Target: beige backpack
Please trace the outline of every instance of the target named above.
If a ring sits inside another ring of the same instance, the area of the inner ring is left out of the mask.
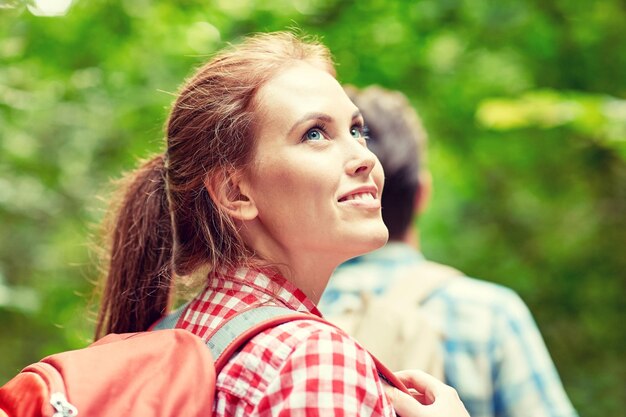
[[[428,319],[421,310],[421,303],[435,290],[453,278],[462,275],[457,269],[428,261],[424,261],[407,269],[405,276],[397,281],[388,291],[381,295],[362,294],[363,301],[361,310],[345,311],[336,315],[325,315],[325,318],[344,330],[352,336],[392,371],[408,369],[421,369],[442,380],[444,379],[443,344],[442,334],[431,325]]]

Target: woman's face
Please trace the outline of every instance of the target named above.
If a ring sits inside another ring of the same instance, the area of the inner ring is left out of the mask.
[[[350,258],[378,248],[386,242],[388,233],[381,217],[381,196],[384,179],[383,170],[375,155],[368,150],[363,132],[363,120],[356,106],[350,101],[337,81],[326,72],[306,63],[299,63],[285,69],[260,89],[256,97],[258,107],[256,147],[252,165],[245,176],[249,186],[248,194],[258,210],[254,235],[248,239],[255,250],[272,260],[290,265],[304,258],[314,262],[334,262],[333,267]]]

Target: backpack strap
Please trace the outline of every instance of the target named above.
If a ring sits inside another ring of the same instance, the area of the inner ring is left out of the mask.
[[[258,305],[239,312],[230,318],[223,321],[221,325],[213,331],[206,343],[210,350],[215,361],[216,374],[219,373],[226,364],[232,355],[256,335],[266,330],[291,321],[298,320],[313,320],[326,322],[313,314],[295,311],[285,307],[270,305]]]
[[[306,319],[316,320],[325,322],[326,321],[312,314],[294,311],[288,308],[274,305],[253,305],[223,321],[217,328],[212,331],[206,344],[209,348],[214,359],[216,371],[219,373],[228,360],[239,348],[256,335],[267,329],[293,320]],[[149,330],[162,330],[176,328],[177,324],[191,303],[190,301],[163,317],[152,326]]]
[[[451,279],[463,275],[463,273],[453,267],[426,260],[413,265],[408,269],[403,277],[384,293],[384,297],[391,303],[396,303],[404,306],[413,305],[419,305],[429,297],[434,291],[448,283]]]
[[[153,324],[149,329],[149,331],[156,330],[172,329],[175,328],[182,315],[190,305],[192,300],[189,301],[172,312],[163,317]]]
[[[393,370],[410,369],[421,369],[440,379],[445,379],[444,355],[441,334],[435,326],[431,325],[430,319],[421,310],[422,303],[435,291],[463,273],[456,269],[425,260],[418,263],[399,263],[393,274],[399,277],[383,294],[375,294],[367,292],[362,292],[362,303],[358,309],[348,310],[326,317],[345,330]]]
[[[210,336],[206,344],[209,348],[214,359],[214,364],[216,375],[222,370],[232,355],[256,335],[266,330],[291,321],[300,320],[310,320],[320,322],[335,328],[344,333],[341,329],[321,317],[308,313],[295,311],[285,307],[270,305],[255,305],[239,312],[222,323]],[[409,393],[403,383],[383,364],[377,358],[370,354],[374,361],[380,378],[404,392]],[[150,330],[160,330],[174,327],[190,303],[188,302],[155,324]]]

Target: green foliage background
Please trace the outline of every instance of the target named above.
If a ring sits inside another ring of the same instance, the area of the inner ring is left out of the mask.
[[[91,295],[96,274],[87,239],[102,215],[102,201],[110,179],[133,167],[136,160],[162,148],[162,127],[179,83],[215,50],[247,33],[298,27],[305,32],[320,35],[336,56],[340,81],[362,86],[375,83],[405,91],[419,110],[430,133],[429,162],[436,182],[433,204],[420,223],[426,256],[455,266],[474,276],[508,285],[520,293],[533,311],[573,402],[582,416],[624,416],[626,407],[626,310],[626,7],[623,1],[540,0],[431,0],[401,1],[276,0],[265,2],[238,0],[159,2],[148,0],[76,0],[65,17],[37,17],[29,12],[24,1],[0,0],[0,384],[31,361],[56,351],[84,346],[93,329]]]

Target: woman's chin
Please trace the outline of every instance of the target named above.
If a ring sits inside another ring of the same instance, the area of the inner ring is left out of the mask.
[[[385,226],[383,231],[382,229],[379,233],[372,236],[372,248],[368,252],[378,249],[382,247],[388,242],[389,236],[388,230]]]
[[[362,241],[360,245],[355,245],[354,255],[350,258],[360,256],[373,251],[380,248],[386,244],[389,238],[389,234],[387,228],[383,226],[384,227],[378,227],[372,230],[370,230],[362,237]]]

